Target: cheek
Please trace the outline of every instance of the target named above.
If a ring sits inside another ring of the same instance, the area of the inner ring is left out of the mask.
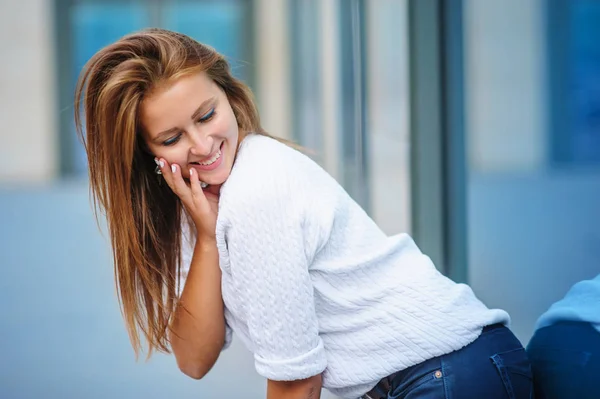
[[[235,133],[237,136],[238,129],[238,125],[237,120],[232,108],[230,106],[223,112],[223,116],[222,125],[223,131],[226,131],[229,137]]]
[[[168,163],[172,163],[183,164],[187,163],[187,154],[185,150],[176,145],[172,147],[159,146],[155,145],[150,148],[152,154],[156,157],[165,159]]]
[[[168,152],[165,147],[154,144],[149,146],[148,147],[151,153],[152,154],[156,157],[162,158],[166,158],[166,156]]]
[[[216,120],[215,121],[214,126],[213,126],[216,132],[218,132],[218,135],[222,137],[228,137],[231,135],[231,131],[230,120],[229,115],[223,114],[221,117]]]

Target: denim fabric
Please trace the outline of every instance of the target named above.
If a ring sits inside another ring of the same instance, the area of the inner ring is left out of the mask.
[[[531,369],[527,354],[519,341],[509,329],[501,325],[491,329],[486,329],[477,340],[462,349],[443,356],[431,359],[402,371],[393,379],[389,399],[533,399],[533,386]]]
[[[597,381],[600,371],[600,333],[588,323],[582,322],[560,322],[536,331],[527,348],[528,353],[531,360],[536,394],[536,399],[600,399],[600,385]]]

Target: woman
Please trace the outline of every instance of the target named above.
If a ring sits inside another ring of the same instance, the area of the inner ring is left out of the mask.
[[[164,30],[152,29],[127,36],[97,53],[86,66],[78,84],[76,104],[82,103],[85,127],[76,109],[80,133],[85,129],[92,192],[107,216],[122,307],[135,351],[140,348],[139,329],[148,341],[150,350],[173,351],[181,371],[194,378],[202,378],[215,363],[222,349],[230,343],[232,329],[253,353],[257,372],[268,379],[267,398],[318,398],[323,387],[342,397],[397,398],[529,398],[531,387],[529,364],[523,347],[505,326],[510,320],[505,311],[487,309],[466,285],[454,283],[440,274],[406,233],[389,238],[327,173],[305,155],[264,133],[249,89],[233,77],[223,56],[185,36]]]
[[[600,399],[600,387],[597,382],[596,378],[600,372],[600,274],[594,278],[581,281],[573,285],[565,297],[553,304],[538,320],[535,332],[526,349],[531,359],[534,376],[536,397],[540,399]]]

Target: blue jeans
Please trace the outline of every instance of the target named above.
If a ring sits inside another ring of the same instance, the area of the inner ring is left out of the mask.
[[[527,348],[528,353],[532,363],[536,394],[536,398],[541,399],[596,399],[600,398],[600,385],[597,381],[600,373],[600,333],[588,323],[582,322],[561,322],[536,331]]]
[[[474,342],[459,350],[446,355],[431,359],[402,371],[393,379],[388,399],[531,399],[533,395],[533,387],[531,369],[527,355],[522,345],[509,329],[499,324],[485,329]]]

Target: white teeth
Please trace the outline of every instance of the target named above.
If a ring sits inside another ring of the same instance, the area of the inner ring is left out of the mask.
[[[203,162],[199,162],[200,166],[201,165],[207,166],[210,165],[220,158],[221,154],[221,150],[219,149],[211,159]]]

